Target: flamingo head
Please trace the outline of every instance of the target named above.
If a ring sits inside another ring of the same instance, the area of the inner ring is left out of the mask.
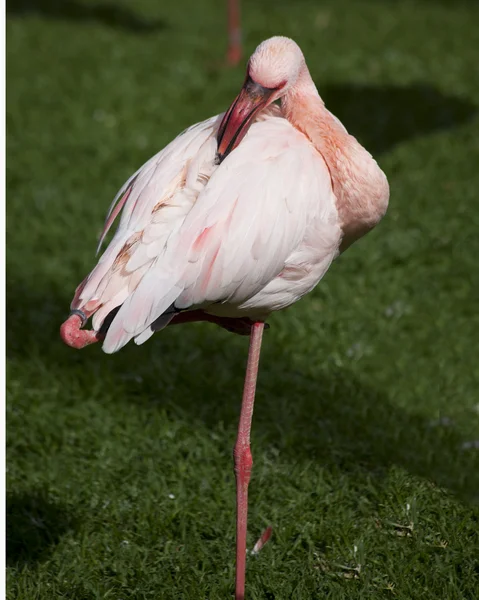
[[[305,65],[305,59],[298,45],[291,39],[285,37],[275,36],[261,43],[250,58],[247,68],[245,81],[240,93],[225,114],[218,131],[218,148],[217,155],[219,163],[238,145],[246,134],[256,115],[270,104],[285,95],[289,89],[295,85]]]

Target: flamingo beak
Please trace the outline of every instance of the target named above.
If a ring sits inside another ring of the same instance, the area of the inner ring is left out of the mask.
[[[224,116],[218,131],[217,138],[218,145],[217,156],[217,163],[221,163],[228,154],[237,147],[244,137],[258,112],[267,106],[273,101],[272,97],[277,88],[266,88],[255,82],[248,76],[240,93],[237,97]]]

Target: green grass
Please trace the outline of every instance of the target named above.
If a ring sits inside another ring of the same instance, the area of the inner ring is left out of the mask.
[[[248,599],[425,599],[472,600],[479,596],[479,449],[470,446],[479,438],[478,294],[479,286],[479,73],[477,61],[479,9],[475,2],[325,0],[280,2],[244,2],[243,13],[247,52],[268,35],[283,33],[298,40],[327,104],[377,157],[389,178],[392,192],[390,209],[384,223],[337,261],[316,291],[290,310],[272,317],[265,339],[252,439],[255,464],[250,497],[249,548],[268,523],[274,526],[273,540],[247,566]],[[94,264],[95,241],[111,198],[130,173],[186,126],[226,108],[243,82],[243,68],[225,70],[225,2],[138,0],[107,5],[81,0],[19,0],[8,7],[8,320],[8,598],[12,600],[175,599],[232,599],[234,571],[234,484],[231,453],[237,422],[247,342],[207,324],[168,329],[140,348],[133,345],[110,357],[95,346],[77,353],[62,345],[58,332],[76,285]]]

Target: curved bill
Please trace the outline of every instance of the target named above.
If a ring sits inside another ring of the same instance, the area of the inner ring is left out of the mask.
[[[218,131],[217,138],[218,143],[217,158],[218,163],[221,163],[224,159],[233,149],[237,147],[247,132],[256,114],[271,102],[271,98],[276,89],[266,88],[256,83],[249,77],[248,77],[240,93],[237,97],[224,116]]]

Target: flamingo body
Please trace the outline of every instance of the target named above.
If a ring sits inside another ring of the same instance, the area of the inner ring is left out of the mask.
[[[220,165],[216,164],[216,137],[223,115],[213,117],[188,129],[144,165],[121,189],[118,206],[123,203],[122,217],[116,234],[94,270],[78,291],[71,308],[94,312],[93,329],[99,330],[105,317],[116,307],[122,305],[108,331],[102,349],[113,353],[133,338],[140,344],[174,317],[175,311],[200,309],[210,314],[228,317],[264,318],[270,313],[293,304],[317,284],[338,252],[341,231],[335,197],[326,163],[308,139],[285,119],[278,107],[270,106],[253,124],[241,144]],[[169,312],[162,321],[157,321],[169,308]]]

